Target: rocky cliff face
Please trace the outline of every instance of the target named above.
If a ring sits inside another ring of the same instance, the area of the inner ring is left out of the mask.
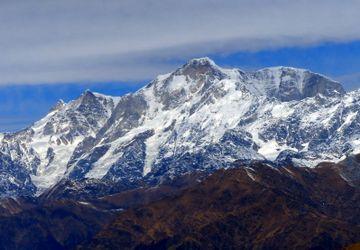
[[[105,96],[87,91],[74,102],[57,104],[47,116],[27,129],[13,134],[5,134],[0,137],[1,167],[0,173],[4,176],[2,197],[17,194],[40,194],[57,184],[67,181],[93,183],[114,183],[125,188],[147,183],[152,184],[196,170],[210,173],[220,168],[228,168],[236,159],[243,162],[260,161],[270,161],[276,164],[290,163],[312,167],[325,160],[337,161],[346,156],[356,152],[360,149],[359,120],[360,91],[345,93],[340,84],[326,77],[306,70],[283,67],[269,68],[253,72],[245,72],[238,69],[223,69],[207,58],[193,59],[172,73],[160,76],[139,91],[117,98]]]

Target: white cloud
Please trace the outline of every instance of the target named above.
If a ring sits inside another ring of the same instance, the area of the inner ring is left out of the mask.
[[[0,84],[15,83],[41,83],[83,81],[136,80],[151,78],[158,73],[169,71],[178,60],[211,53],[226,53],[241,50],[256,50],[289,46],[305,46],[329,41],[340,42],[356,40],[360,39],[360,17],[358,13],[360,1],[354,0],[341,1],[337,0],[247,0],[230,1],[222,0],[144,0],[140,1],[128,0],[115,1],[107,0],[92,1],[88,0],[68,0],[56,1],[18,0],[18,1],[0,1]]]

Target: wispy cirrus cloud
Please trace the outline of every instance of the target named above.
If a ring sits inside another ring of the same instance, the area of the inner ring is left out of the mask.
[[[52,1],[21,0],[17,1],[1,1],[0,6],[0,84],[77,82],[86,81],[123,81],[148,79],[159,73],[172,70],[179,60],[205,54],[226,53],[237,51],[254,51],[291,46],[307,46],[325,42],[346,42],[360,39],[359,15],[360,1],[352,0],[345,1],[331,0],[268,0],[217,1],[213,0],[153,0],[133,1],[127,0],[117,1],[105,0]]]

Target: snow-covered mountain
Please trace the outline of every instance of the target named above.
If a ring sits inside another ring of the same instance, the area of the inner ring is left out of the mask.
[[[83,95],[76,100],[66,104],[60,100],[50,111],[48,115],[25,130],[15,133],[2,135],[0,147],[0,194],[14,193],[27,194],[46,189],[63,178],[66,172],[67,163],[78,143],[90,136],[94,136],[106,122],[115,106],[118,99],[96,94],[86,91]]]
[[[201,58],[192,60],[172,73],[158,76],[155,80],[135,93],[115,98],[86,91],[79,99],[66,104],[60,101],[47,116],[27,129],[18,133],[0,135],[0,196],[40,194],[62,180],[80,181],[84,179],[116,183],[129,184],[143,181],[156,183],[164,179],[195,170],[209,171],[230,166],[235,161],[267,160],[275,162],[293,162],[300,166],[314,166],[321,161],[337,161],[352,153],[360,152],[360,91],[346,93],[340,84],[324,76],[305,70],[286,67],[268,68],[253,72],[221,68],[208,58]]]

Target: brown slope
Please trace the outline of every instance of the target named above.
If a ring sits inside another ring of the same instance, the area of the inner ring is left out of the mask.
[[[356,243],[354,244],[353,244],[349,246],[346,247],[345,250],[360,250],[360,243]]]
[[[64,200],[60,201],[53,201],[43,205],[39,205],[30,209],[26,209],[19,213],[9,216],[0,217],[0,249],[67,249],[89,239],[104,226],[104,224],[108,223],[114,218],[114,214],[108,211],[102,211],[90,205],[84,204],[75,201]]]
[[[0,199],[0,217],[11,216],[20,213],[25,210],[31,209],[35,207],[37,203],[35,198],[29,197],[16,197],[18,198],[6,197],[8,198],[4,198]]]
[[[223,171],[219,171],[200,184],[187,190],[177,197],[167,198],[149,205],[126,211],[102,231],[87,245],[82,248],[98,249],[240,249],[338,249],[360,240],[359,211],[360,204],[359,190],[351,186],[339,176],[335,168],[324,166],[316,169],[298,168],[286,168],[276,169],[259,164],[250,168],[242,168]]]
[[[71,249],[83,242],[89,240],[108,223],[114,219],[116,214],[125,209],[149,203],[160,199],[178,194],[183,190],[195,184],[199,179],[203,178],[201,174],[194,173],[168,182],[156,187],[140,188],[98,198],[80,201],[76,199],[59,199],[59,192],[53,192],[54,196],[48,195],[39,199],[11,198],[0,200],[0,249]],[[84,197],[80,194],[80,198]]]

